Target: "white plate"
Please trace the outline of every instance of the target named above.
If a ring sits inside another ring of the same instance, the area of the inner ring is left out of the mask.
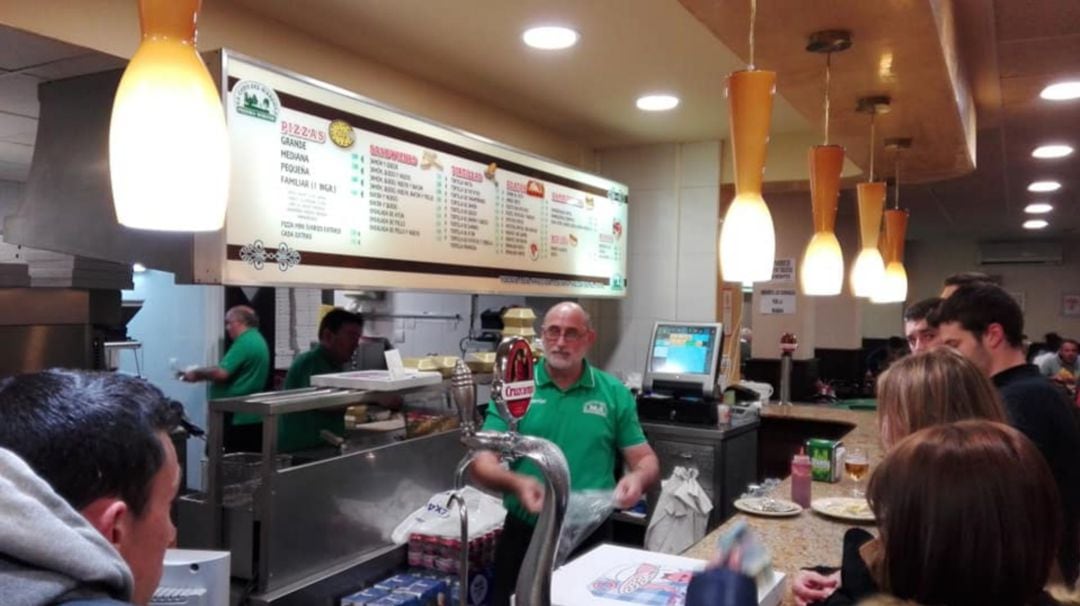
[[[800,505],[792,501],[781,499],[767,499],[773,502],[769,508],[765,507],[766,498],[762,497],[756,497],[752,498],[744,498],[736,500],[733,504],[735,508],[747,513],[767,517],[786,517],[795,516],[801,513],[803,509]]]
[[[811,504],[813,510],[826,516],[846,520],[860,522],[872,522],[876,519],[865,498],[843,497],[830,497],[813,500]]]

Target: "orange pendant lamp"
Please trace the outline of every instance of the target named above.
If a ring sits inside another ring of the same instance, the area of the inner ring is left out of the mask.
[[[875,153],[876,148],[875,125],[876,114],[889,112],[891,99],[886,96],[860,97],[857,106],[857,111],[870,114],[870,161],[868,182],[857,184],[857,206],[860,230],[860,250],[853,265],[850,278],[852,292],[856,297],[871,298],[882,288],[885,275],[885,266],[883,254],[878,246],[886,195],[886,183],[874,181]]]
[[[117,91],[111,117],[109,141],[109,163],[113,198],[118,221],[125,226],[142,229],[177,231],[214,231],[223,226],[229,187],[229,145],[222,98],[196,48],[196,21],[202,0],[138,0],[142,40],[124,73]]]
[[[872,297],[872,301],[878,303],[892,303],[903,302],[907,299],[908,280],[903,261],[904,248],[909,215],[907,211],[899,208],[899,153],[911,145],[911,139],[890,139],[885,144],[897,152],[896,174],[894,208],[884,211],[885,241],[885,259],[886,265],[884,282],[877,297]]]
[[[806,50],[826,54],[824,110],[825,144],[812,147],[809,153],[811,200],[814,232],[803,254],[800,270],[800,284],[804,294],[814,296],[834,296],[840,294],[843,286],[844,261],[842,251],[835,232],[840,180],[845,154],[843,147],[829,144],[831,65],[832,53],[845,50],[851,46],[851,33],[843,30],[827,30],[811,34]]]
[[[750,65],[747,70],[731,73],[727,82],[736,195],[726,211],[720,233],[719,258],[723,280],[746,283],[771,280],[775,253],[775,232],[771,214],[762,196],[762,185],[776,79],[776,72],[754,69],[753,31],[756,14],[756,0],[751,0],[750,47]]]

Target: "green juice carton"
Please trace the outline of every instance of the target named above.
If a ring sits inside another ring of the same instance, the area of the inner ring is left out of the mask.
[[[806,443],[806,451],[811,461],[811,476],[814,481],[818,481],[835,483],[840,481],[842,474],[845,448],[840,440],[815,439],[808,439]]]

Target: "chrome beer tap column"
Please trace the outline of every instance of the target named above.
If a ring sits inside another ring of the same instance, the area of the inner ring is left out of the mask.
[[[550,606],[551,580],[560,533],[566,513],[570,483],[568,464],[562,452],[554,443],[538,437],[521,435],[517,431],[518,424],[527,412],[534,389],[532,352],[527,341],[516,336],[502,340],[497,350],[491,393],[497,411],[509,428],[508,432],[477,431],[475,386],[471,372],[462,360],[457,363],[452,380],[452,395],[458,408],[461,421],[463,442],[470,450],[457,468],[455,484],[459,490],[463,485],[466,472],[479,450],[494,451],[504,460],[513,461],[520,458],[529,458],[540,469],[545,481],[544,503],[521,568],[515,590],[515,603],[519,606]],[[463,570],[462,585],[463,596],[467,588],[467,571]]]

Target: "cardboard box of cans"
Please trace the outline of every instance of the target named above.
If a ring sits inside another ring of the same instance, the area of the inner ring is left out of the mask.
[[[806,452],[809,456],[811,461],[811,476],[813,480],[834,483],[839,482],[842,476],[843,470],[845,449],[841,441],[837,440],[817,439],[808,439],[806,443]]]
[[[341,599],[340,606],[447,606],[459,604],[460,582],[456,575],[446,575],[431,570],[413,569],[408,572],[394,575],[378,582],[373,586],[357,592]],[[486,606],[490,603],[489,592],[491,581],[491,571],[487,570],[470,572],[469,591],[469,606]]]

